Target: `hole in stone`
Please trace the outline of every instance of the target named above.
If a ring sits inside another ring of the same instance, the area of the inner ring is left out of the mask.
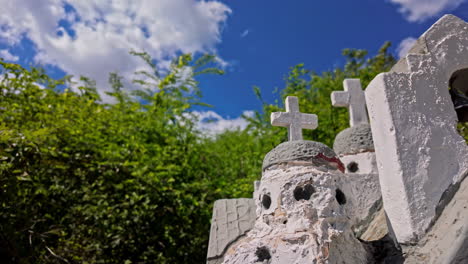
[[[283,224],[287,224],[287,220],[285,220],[284,219]]]
[[[353,161],[351,162],[347,165],[348,172],[349,171],[352,173],[357,172],[359,169],[358,164],[356,162]]]
[[[306,184],[303,189],[304,190],[303,193],[303,197],[305,200],[309,200],[312,194],[315,193],[315,190],[311,184]]]
[[[264,260],[268,260],[271,259],[271,256],[269,251],[267,247],[263,246],[258,248],[257,249],[255,253],[258,259],[258,261],[263,262]]]
[[[466,69],[462,69],[454,72],[451,77],[449,81],[449,90],[451,97],[459,122],[457,127],[460,135],[464,137],[468,144],[468,68]]]
[[[307,184],[304,186],[296,186],[296,187],[293,192],[294,198],[298,201],[302,199],[305,200],[309,200],[311,196],[315,191],[315,190],[311,184]]]
[[[269,195],[268,194],[264,194],[266,195],[263,195],[262,200],[262,204],[265,209],[269,209],[271,204],[271,199]]]
[[[449,81],[449,85],[450,93],[457,115],[459,122],[468,122],[468,69],[462,69],[453,73]]]
[[[346,203],[346,198],[344,194],[340,189],[336,189],[336,193],[335,195],[337,202],[341,205],[347,204]]]
[[[293,193],[294,197],[298,202],[302,197],[302,187],[297,186],[294,190]]]

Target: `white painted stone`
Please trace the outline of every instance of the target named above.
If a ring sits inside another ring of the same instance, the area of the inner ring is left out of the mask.
[[[359,79],[345,79],[343,82],[344,91],[334,91],[331,95],[332,105],[340,107],[347,107],[349,111],[350,121],[350,127],[360,124],[369,122],[366,109],[366,105],[364,93],[362,89],[361,84]]]
[[[367,263],[369,256],[362,244],[353,236],[349,219],[354,216],[353,200],[348,197],[350,191],[344,180],[344,175],[338,170],[319,169],[299,162],[291,162],[274,165],[265,170],[259,187],[255,194],[255,199],[257,207],[257,218],[254,228],[250,231],[226,252],[223,264],[263,263],[278,264],[335,263]],[[296,187],[304,188],[309,183],[315,190],[309,200],[301,199],[297,201],[294,195]],[[259,257],[256,253],[258,249],[263,247],[269,250],[270,260],[259,261]],[[339,189],[346,195],[346,204],[339,204],[336,198],[336,190]],[[271,205],[267,209],[262,202],[263,195],[269,195],[271,199]]]
[[[209,243],[207,259],[209,263],[221,263],[224,254],[228,247],[253,227],[256,218],[255,211],[255,204],[253,200],[254,199],[241,198],[237,199],[227,199],[217,200],[214,205],[212,219]]]
[[[345,167],[345,171],[348,175],[348,173],[363,174],[373,174],[378,180],[378,173],[376,159],[375,152],[364,152],[362,153],[358,153],[350,155],[346,155],[340,156],[340,160],[341,160]],[[356,163],[358,167],[358,170],[354,172],[349,171],[349,167],[352,162]]]
[[[410,247],[405,250],[407,256],[405,264],[429,263],[434,264],[442,263],[459,264],[468,263],[468,177],[461,182],[461,183],[453,198],[447,205],[434,225],[422,240],[415,246]]]
[[[316,114],[308,114],[300,113],[299,111],[298,98],[293,96],[288,96],[285,103],[286,107],[286,112],[275,112],[271,114],[271,124],[274,126],[288,127],[289,141],[302,140],[302,129],[316,129],[318,125],[318,120]]]
[[[456,184],[468,171],[468,148],[464,140],[456,131],[457,117],[448,90],[449,79],[455,71],[468,68],[468,24],[454,16],[446,15],[433,25],[427,32],[423,34],[409,54],[397,64],[391,72],[379,74],[369,85],[366,90],[366,99],[371,121],[372,134],[376,151],[380,182],[385,209],[397,239],[401,243],[413,242],[421,238],[430,226],[436,215],[436,209],[443,194],[451,184]]]
[[[359,236],[366,232],[374,218],[378,216],[381,205],[381,194],[375,154],[375,152],[365,152],[363,153],[359,153],[340,156],[340,159],[344,165],[346,174],[345,178],[350,191],[350,198],[353,200],[355,211],[354,213],[355,217],[353,221],[353,229]],[[352,169],[357,167],[357,171],[351,172],[350,168]],[[374,240],[379,238],[372,237]]]
[[[377,237],[377,235],[385,235],[386,225],[377,232],[367,231],[371,224],[375,223],[374,218],[379,217],[379,212],[382,207],[382,201],[374,147],[370,125],[367,123],[363,123],[341,131],[336,137],[334,143],[334,150],[338,155],[345,168],[345,178],[350,189],[350,197],[354,200],[356,217],[352,221],[354,233],[361,239],[366,240],[363,236],[367,232],[366,238],[377,240],[384,236]]]

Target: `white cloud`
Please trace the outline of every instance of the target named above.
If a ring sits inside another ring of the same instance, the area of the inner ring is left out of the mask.
[[[191,112],[198,118],[197,128],[202,131],[210,135],[215,135],[223,132],[227,130],[245,129],[248,124],[247,120],[241,116],[233,119],[228,118],[224,118],[215,112],[213,111],[202,111],[204,112],[197,111]],[[243,114],[244,116],[251,117],[254,115],[254,111],[244,111]]]
[[[8,61],[14,61],[12,62],[18,61],[19,57],[14,55],[9,52],[9,50],[5,49],[0,49],[0,58],[2,58]]]
[[[458,7],[462,3],[467,0],[389,0],[393,3],[399,5],[399,12],[403,14],[408,21],[413,22],[420,22],[432,17],[439,15],[444,12],[450,11]]]
[[[246,37],[250,32],[249,29],[247,29],[243,31],[240,36],[242,38]]]
[[[104,0],[100,1],[86,0],[75,1],[63,0],[0,0],[2,12],[0,19],[0,41],[12,45],[18,45],[24,37],[28,39],[36,46],[37,52],[34,59],[38,63],[55,65],[70,74],[87,76],[95,80],[99,89],[109,89],[107,82],[109,72],[117,71],[127,78],[131,77],[134,71],[143,67],[141,60],[129,54],[129,50],[146,51],[154,58],[163,62],[171,59],[180,53],[216,52],[215,46],[220,42],[223,25],[231,11],[229,7],[215,0],[209,1],[183,0],[143,0],[139,1],[127,0]]]
[[[396,50],[400,59],[406,56],[408,52],[413,46],[417,39],[416,39],[412,37],[407,37],[400,42]]]

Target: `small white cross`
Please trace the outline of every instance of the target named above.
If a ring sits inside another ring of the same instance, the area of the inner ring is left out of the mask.
[[[302,129],[316,129],[318,125],[318,120],[316,114],[305,114],[299,112],[298,98],[293,96],[288,96],[285,103],[286,107],[286,112],[275,112],[271,113],[271,124],[274,126],[288,127],[289,141],[302,140]]]
[[[363,123],[369,123],[366,108],[366,104],[364,92],[362,89],[361,84],[359,79],[346,79],[343,81],[344,91],[336,91],[331,94],[332,105],[340,107],[347,107],[349,111],[350,121],[350,127]]]

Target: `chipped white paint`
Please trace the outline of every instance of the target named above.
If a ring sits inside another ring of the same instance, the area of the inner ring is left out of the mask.
[[[345,167],[346,176],[345,179],[350,190],[350,198],[353,200],[355,211],[354,213],[355,217],[353,221],[355,233],[362,235],[369,227],[373,218],[378,216],[379,212],[379,206],[381,202],[381,194],[376,161],[375,152],[363,152],[365,153],[360,153],[345,155],[340,155],[340,159]],[[379,238],[371,237],[375,239]]]
[[[277,264],[336,263],[367,263],[368,254],[361,243],[352,235],[350,218],[354,212],[352,199],[347,196],[346,204],[339,204],[336,198],[336,189],[340,188],[348,196],[350,192],[345,183],[343,174],[337,170],[321,170],[310,165],[306,166],[293,162],[280,165],[275,165],[264,171],[263,177],[254,196],[257,206],[257,219],[254,228],[249,232],[227,251],[223,263],[228,264],[261,263]],[[301,199],[297,201],[294,195],[295,188],[304,187],[308,184],[313,185],[314,191],[309,200]],[[266,248],[270,256],[270,260],[261,260],[256,253],[262,247]],[[262,202],[263,195],[269,195],[272,202],[267,209]]]
[[[362,89],[361,84],[359,79],[345,79],[343,82],[344,91],[334,91],[331,95],[332,105],[339,107],[347,107],[349,111],[350,123],[350,127],[360,124],[369,122],[366,109],[366,105],[364,93]]]
[[[289,141],[302,140],[302,129],[316,129],[318,125],[318,120],[316,114],[308,114],[300,113],[299,111],[298,98],[293,96],[288,96],[286,99],[286,112],[275,112],[271,114],[271,124],[274,126],[288,127]]]
[[[366,90],[366,100],[369,111],[385,210],[387,214],[398,241],[404,243],[415,241],[422,237],[436,216],[436,209],[443,194],[449,186],[460,181],[468,171],[468,148],[464,140],[456,131],[457,117],[448,90],[448,85],[451,75],[458,70],[468,68],[468,24],[454,16],[446,15],[431,27],[416,43],[407,56],[395,65],[392,72],[380,74],[371,82]]]

